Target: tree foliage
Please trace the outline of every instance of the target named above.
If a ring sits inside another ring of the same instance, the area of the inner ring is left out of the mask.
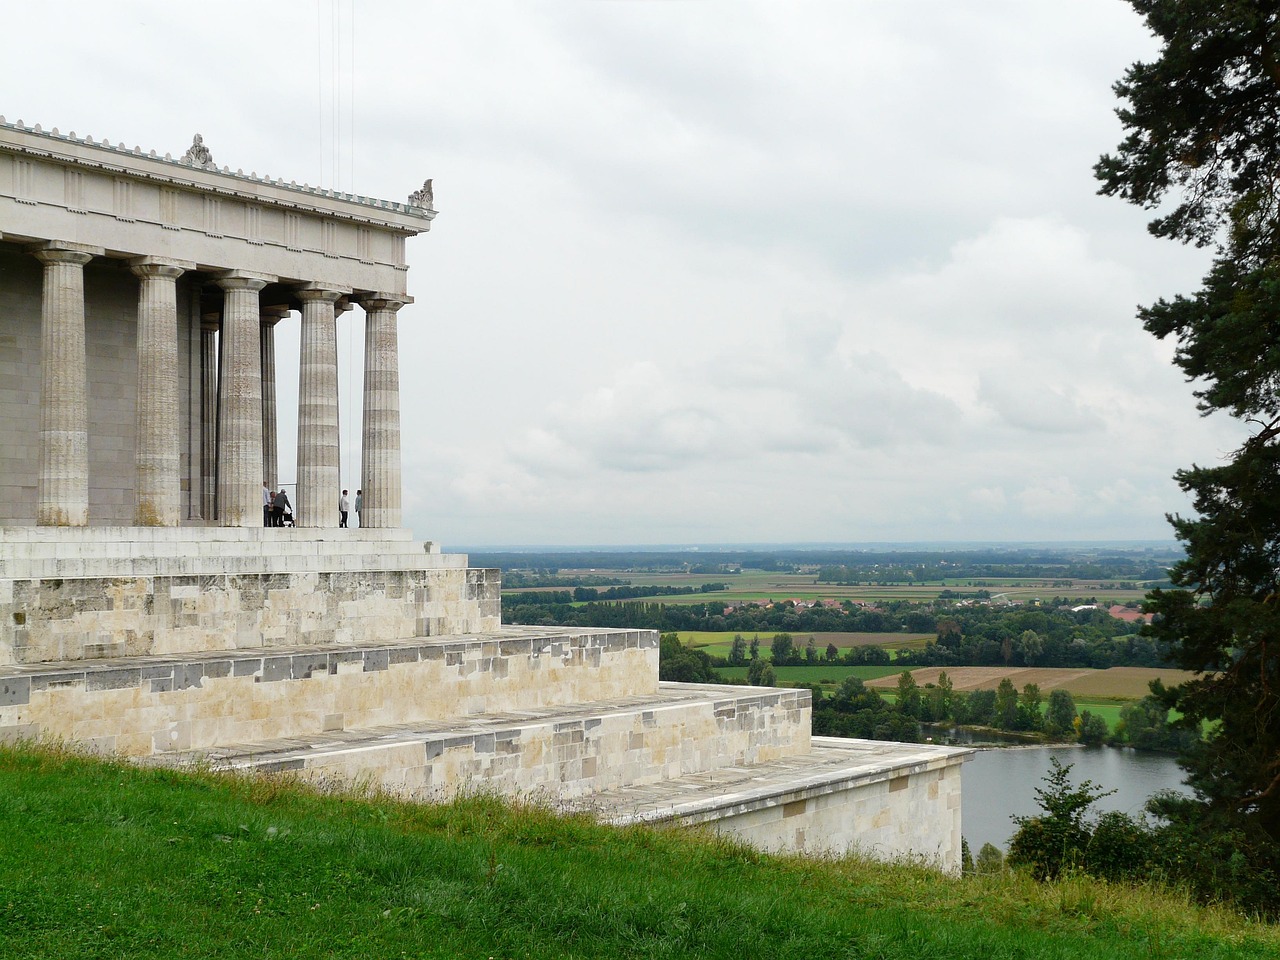
[[[1162,44],[1157,60],[1133,64],[1115,88],[1126,135],[1115,153],[1102,157],[1095,170],[1104,192],[1158,212],[1149,229],[1156,235],[1213,248],[1215,258],[1200,290],[1146,307],[1139,313],[1147,331],[1176,342],[1175,361],[1194,384],[1202,412],[1224,411],[1253,425],[1252,436],[1220,466],[1182,469],[1176,479],[1193,500],[1195,517],[1169,517],[1188,554],[1169,572],[1174,589],[1153,591],[1146,609],[1159,615],[1151,633],[1168,647],[1177,666],[1197,672],[1197,678],[1170,690],[1154,690],[1164,706],[1178,709],[1184,728],[1197,731],[1206,720],[1210,734],[1182,757],[1197,801],[1169,809],[1192,831],[1243,836],[1261,861],[1280,862],[1280,447],[1280,106],[1280,6],[1273,2],[1209,2],[1205,0],[1129,0]]]
[[[1044,726],[1046,733],[1053,737],[1061,737],[1075,734],[1076,706],[1070,692],[1064,689],[1056,689],[1049,692],[1048,705],[1044,719]]]
[[[1086,817],[1096,800],[1115,792],[1099,790],[1090,779],[1075,787],[1070,780],[1071,765],[1064,765],[1056,758],[1050,758],[1051,770],[1044,778],[1045,786],[1035,789],[1035,796],[1042,811],[1040,815],[1013,818],[1019,829],[1011,839],[1008,854],[1008,863],[1017,866],[1029,866],[1037,879],[1052,879],[1069,866],[1082,864],[1084,852],[1092,835],[1092,828]]]

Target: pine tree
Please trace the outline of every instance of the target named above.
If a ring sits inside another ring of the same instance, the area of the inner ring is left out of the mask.
[[[1161,212],[1148,227],[1155,235],[1213,248],[1214,260],[1200,291],[1155,303],[1138,314],[1149,332],[1176,341],[1175,363],[1194,381],[1202,412],[1224,411],[1252,427],[1252,436],[1221,466],[1182,469],[1176,479],[1193,500],[1195,517],[1169,517],[1188,554],[1169,574],[1176,589],[1152,592],[1146,609],[1159,615],[1150,633],[1165,644],[1177,666],[1197,672],[1196,678],[1169,690],[1154,689],[1165,705],[1178,710],[1187,729],[1211,732],[1181,758],[1198,799],[1188,814],[1204,832],[1240,831],[1273,863],[1280,862],[1280,369],[1280,6],[1272,2],[1211,3],[1204,0],[1129,0],[1161,42],[1160,55],[1151,63],[1134,63],[1115,87],[1127,135],[1114,154],[1102,157],[1095,169],[1103,192]]]

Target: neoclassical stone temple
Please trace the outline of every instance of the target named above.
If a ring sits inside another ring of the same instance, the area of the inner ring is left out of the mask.
[[[954,869],[960,857],[960,768],[968,750],[811,738],[808,691],[659,683],[653,631],[537,629],[501,625],[498,571],[476,569],[402,529],[397,326],[408,304],[405,239],[427,231],[435,215],[430,180],[401,203],[329,191],[218,166],[200,137],[178,157],[0,119],[0,737],[57,736],[152,763],[204,762],[323,778],[348,776],[424,799],[477,788],[589,806],[607,819],[704,823],[770,849],[926,856]],[[339,458],[337,313],[355,307],[365,315],[360,529],[338,529]],[[262,490],[282,483],[278,454],[275,327],[295,312],[300,322],[295,528],[263,529]]]
[[[395,529],[400,523],[397,313],[406,303],[405,239],[428,230],[435,213],[421,192],[410,202],[392,203],[298,186],[216,167],[200,140],[180,159],[0,121],[0,184],[4,184],[0,266],[4,276],[5,356],[0,463],[0,520],[7,524],[247,527],[261,525],[261,484],[278,485],[274,326],[293,310],[301,314],[300,396],[298,406],[297,525],[336,528],[339,436],[335,313],[358,305],[365,315],[363,451],[364,526]]]

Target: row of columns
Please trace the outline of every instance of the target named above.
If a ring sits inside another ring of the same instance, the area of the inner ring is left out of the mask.
[[[201,444],[206,465],[216,463],[216,488],[207,475],[203,495],[206,519],[212,515],[209,500],[216,496],[217,523],[222,526],[260,526],[262,481],[276,479],[274,323],[284,315],[262,310],[258,295],[275,277],[243,271],[227,271],[215,279],[225,295],[216,351],[212,324],[202,327],[202,368],[220,371],[216,383],[208,376],[202,385],[202,404],[216,411],[217,432],[208,431]],[[37,524],[77,527],[88,523],[88,410],[83,267],[103,249],[48,241],[32,251],[44,265],[41,327],[42,357]],[[177,278],[196,264],[172,259],[141,257],[128,262],[140,282],[137,320],[136,525],[176,526],[181,520],[178,373]],[[352,291],[313,282],[295,291],[302,304],[295,525],[326,528],[337,525],[337,499],[340,488],[336,318],[339,301]],[[400,435],[396,313],[408,300],[383,297],[360,300],[367,313],[364,386],[361,526],[377,528],[399,527],[401,520]]]

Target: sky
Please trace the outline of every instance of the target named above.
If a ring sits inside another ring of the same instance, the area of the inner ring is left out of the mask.
[[[1148,236],[1148,213],[1097,193],[1091,166],[1122,137],[1111,86],[1130,62],[1154,57],[1157,44],[1122,0],[909,0],[666,0],[447,2],[385,0],[210,4],[75,0],[6,8],[6,54],[0,61],[0,115],[179,155],[199,130],[218,164],[399,201],[432,177],[438,215],[429,232],[408,241],[410,305],[399,312],[405,523],[422,539],[457,545],[1172,539],[1164,514],[1190,510],[1172,475],[1183,466],[1219,463],[1244,437],[1240,424],[1198,414],[1192,386],[1170,362],[1174,347],[1143,332],[1135,307],[1197,288],[1209,254]],[[344,483],[357,487],[361,310],[339,322]],[[282,480],[293,480],[298,315],[278,326]]]

